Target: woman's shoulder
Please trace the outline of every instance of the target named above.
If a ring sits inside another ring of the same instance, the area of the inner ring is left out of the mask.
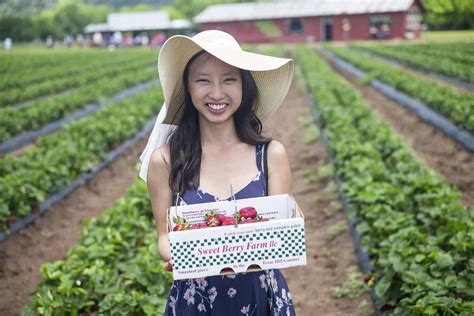
[[[152,166],[159,167],[169,166],[170,158],[170,149],[168,144],[164,144],[160,146],[156,148],[155,148],[150,157],[150,163]]]
[[[268,144],[268,155],[269,159],[274,159],[272,158],[279,159],[285,158],[287,157],[287,153],[285,148],[283,144],[277,140],[273,139]]]

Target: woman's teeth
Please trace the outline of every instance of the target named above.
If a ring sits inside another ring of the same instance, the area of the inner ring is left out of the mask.
[[[212,109],[215,110],[220,110],[226,107],[228,105],[226,104],[209,104],[208,102],[207,106]]]

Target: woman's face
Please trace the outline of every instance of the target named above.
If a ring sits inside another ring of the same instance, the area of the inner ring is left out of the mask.
[[[189,68],[188,83],[188,88],[193,104],[200,114],[201,118],[213,123],[222,123],[231,119],[233,115],[240,105],[242,100],[242,80],[240,72],[238,68],[231,66],[208,54],[204,53],[195,59]]]

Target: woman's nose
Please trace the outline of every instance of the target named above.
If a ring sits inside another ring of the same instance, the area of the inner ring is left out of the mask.
[[[224,92],[222,87],[218,84],[213,84],[209,93],[209,95],[212,99],[217,100],[219,100],[223,98],[224,96]]]

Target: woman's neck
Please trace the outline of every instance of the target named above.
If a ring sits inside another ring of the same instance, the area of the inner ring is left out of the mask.
[[[205,119],[200,119],[200,133],[201,143],[203,147],[210,146],[216,146],[223,147],[235,144],[240,142],[236,131],[235,124],[233,120],[229,120],[224,123],[220,124],[214,124],[204,120]]]

